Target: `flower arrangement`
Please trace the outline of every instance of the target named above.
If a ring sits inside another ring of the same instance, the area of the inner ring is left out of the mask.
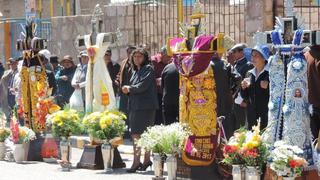
[[[10,135],[10,129],[6,128],[5,127],[6,118],[5,114],[4,114],[0,112],[0,142],[4,142]]]
[[[46,120],[46,116],[49,114],[51,114],[60,110],[60,107],[54,103],[54,99],[55,98],[46,96],[42,97],[40,96],[38,99],[37,105],[36,106],[37,108],[35,114],[35,124],[39,126],[39,127],[35,128],[38,130],[42,130],[45,129]],[[42,126],[44,127],[41,127]]]
[[[27,127],[23,126],[21,127],[18,122],[16,118],[16,115],[14,115],[11,120],[10,127],[11,131],[11,135],[13,143],[16,144],[21,144],[29,142],[37,138],[34,131]]]
[[[240,148],[241,148],[246,139],[246,134],[247,130],[243,128],[240,128],[234,132],[234,135],[229,139],[228,143],[224,146],[223,150],[224,158],[222,162],[228,165],[239,165],[244,164],[244,161],[240,152]]]
[[[59,111],[56,112],[47,117],[47,122],[50,126],[51,124],[53,135],[56,137],[61,137],[67,139],[73,134],[76,134],[81,132],[81,124],[79,115],[76,110],[75,110],[67,108],[66,109]]]
[[[16,144],[21,144],[29,142],[35,139],[36,139],[36,135],[35,135],[34,131],[33,131],[27,127],[23,126],[22,127],[14,128],[14,130],[12,130],[12,139],[15,145]]]
[[[180,153],[183,147],[184,143],[186,139],[191,133],[190,129],[184,124],[177,123],[173,123],[173,124],[167,126],[161,125],[150,127],[142,134],[140,139],[137,141],[137,145],[145,149],[154,153],[165,154],[175,154]]]
[[[0,142],[4,142],[10,135],[10,129],[8,128],[0,127]]]
[[[252,127],[253,131],[248,131],[246,134],[246,139],[242,146],[241,150],[241,154],[243,158],[245,166],[249,166],[258,167],[259,165],[259,169],[262,170],[262,168],[265,164],[267,161],[268,153],[268,149],[266,144],[261,141],[260,128],[260,122],[258,122],[258,126],[256,126]]]
[[[126,129],[125,121],[126,117],[122,112],[115,110],[108,110],[104,112],[95,112],[88,115],[84,117],[83,122],[83,124],[89,135],[100,140],[104,140],[108,142],[113,139],[117,137],[122,137]]]
[[[253,131],[249,131],[243,128],[241,128],[235,132],[233,137],[231,137],[227,144],[224,148],[224,160],[221,162],[231,165],[240,165],[257,167],[261,170],[263,165],[266,163],[268,155],[268,149],[265,143],[261,141],[260,128],[260,121],[257,126],[252,127]]]
[[[274,171],[275,171],[278,176],[290,177],[301,176],[304,167],[308,164],[306,160],[300,156],[304,155],[303,154],[303,150],[301,149],[297,146],[292,146],[287,144],[283,141],[278,141],[274,143],[274,148],[271,153],[269,157],[271,162],[270,164],[270,168]]]

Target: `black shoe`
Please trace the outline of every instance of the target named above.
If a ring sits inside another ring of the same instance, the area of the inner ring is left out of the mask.
[[[146,171],[149,166],[152,167],[152,163],[153,164],[150,160],[148,163],[142,164],[141,168],[138,170],[142,171]]]
[[[135,167],[129,168],[131,169],[126,170],[127,173],[134,173],[143,166],[142,163],[139,163],[139,165]]]
[[[121,168],[125,168],[126,166],[126,165],[123,161],[122,163],[114,164],[112,168],[116,169]]]

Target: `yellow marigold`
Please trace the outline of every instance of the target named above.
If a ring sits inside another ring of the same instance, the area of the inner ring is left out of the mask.
[[[20,128],[19,131],[19,136],[21,137],[25,137],[26,136],[26,132],[24,130]]]
[[[112,123],[112,117],[108,115],[107,116],[103,116],[100,121],[100,125],[101,129],[104,129],[108,127],[106,126],[110,126]]]

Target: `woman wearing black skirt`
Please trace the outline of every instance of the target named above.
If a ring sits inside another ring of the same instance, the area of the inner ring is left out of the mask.
[[[150,126],[154,124],[156,110],[158,107],[157,94],[154,69],[150,64],[148,54],[145,50],[141,49],[137,49],[132,52],[131,58],[133,67],[133,71],[129,86],[123,86],[122,89],[123,93],[129,95],[129,116],[131,132],[132,139],[135,141],[139,139],[141,134]],[[138,170],[145,170],[153,164],[150,160],[150,153],[148,152],[145,153],[143,164],[140,161],[141,149],[136,147],[135,142],[133,146],[134,154],[134,160],[131,168],[126,171],[132,174]]]

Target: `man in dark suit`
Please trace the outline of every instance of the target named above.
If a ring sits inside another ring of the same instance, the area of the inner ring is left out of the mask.
[[[233,108],[232,120],[233,118],[234,130],[235,130],[245,125],[246,119],[246,113],[247,104],[240,94],[240,84],[236,83],[237,85],[234,92],[233,96],[234,104],[232,110]],[[253,65],[246,59],[244,54],[244,50],[247,46],[244,44],[237,44],[229,50],[231,52],[234,59],[235,59],[235,63],[233,68],[233,72],[234,74],[238,74],[242,77],[240,83],[246,76],[247,72],[253,68]]]
[[[234,123],[231,118],[233,103],[232,93],[233,81],[237,81],[236,80],[237,77],[240,84],[240,79],[238,75],[233,73],[232,74],[232,69],[231,64],[228,63],[223,61],[218,55],[219,54],[215,54],[212,59],[210,64],[214,71],[214,78],[216,83],[217,105],[217,116],[224,116],[225,118],[223,122],[223,125],[225,132],[226,137],[229,138],[231,137],[234,131]]]
[[[164,123],[166,125],[179,121],[179,73],[174,63],[172,62],[166,66],[163,70],[161,77],[161,86],[163,94],[162,101],[162,107]]]

